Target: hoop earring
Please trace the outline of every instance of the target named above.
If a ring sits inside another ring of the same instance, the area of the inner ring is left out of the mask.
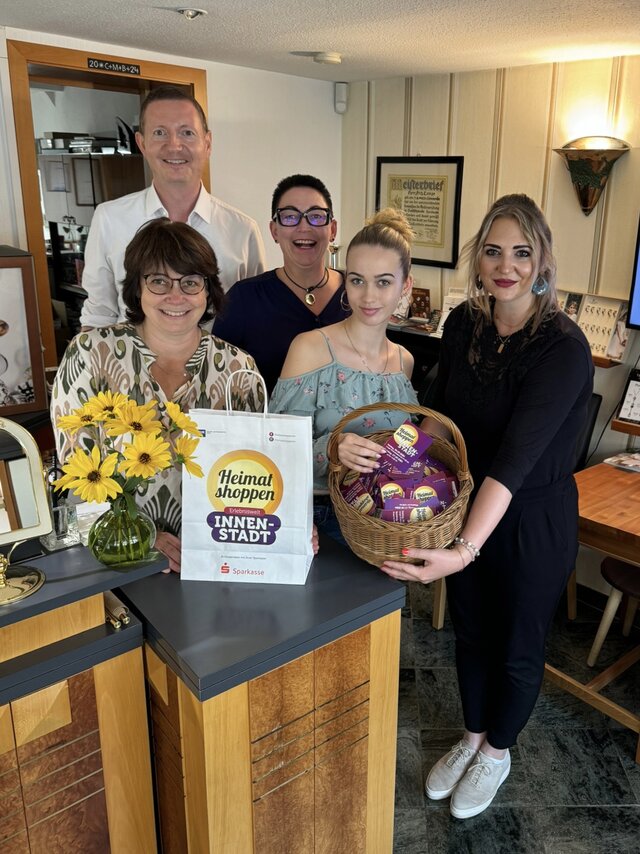
[[[545,294],[549,289],[549,284],[547,280],[541,275],[539,275],[531,287],[531,292],[536,296],[541,296]]]
[[[349,303],[348,298],[344,289],[340,298],[340,305],[344,312],[352,311],[351,307]]]
[[[477,275],[475,281],[475,285],[478,290],[482,290],[483,286],[483,285],[482,281],[479,275]]]

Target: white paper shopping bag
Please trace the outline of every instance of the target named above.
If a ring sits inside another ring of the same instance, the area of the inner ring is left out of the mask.
[[[196,455],[205,478],[190,477],[183,469],[183,485],[181,577],[186,580],[304,584],[313,556],[311,541],[313,512],[312,435],[310,418],[266,413],[259,413],[231,412],[229,398],[226,411],[193,409],[189,413],[203,433]]]

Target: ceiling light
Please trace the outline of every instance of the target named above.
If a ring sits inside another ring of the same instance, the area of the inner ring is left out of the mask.
[[[337,52],[316,52],[313,56],[313,61],[317,63],[330,64],[341,64],[342,60],[341,54]]]
[[[291,51],[289,55],[296,56],[307,57],[312,58],[314,62],[326,64],[332,64],[337,65],[342,63],[342,56],[340,53],[327,51]]]
[[[194,8],[177,8],[175,11],[181,14],[189,20],[193,20],[201,16],[209,14],[206,10]]]

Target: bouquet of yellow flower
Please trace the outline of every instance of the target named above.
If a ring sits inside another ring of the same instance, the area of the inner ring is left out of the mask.
[[[89,548],[104,563],[123,564],[136,562],[151,549],[156,532],[153,523],[137,506],[135,496],[164,469],[182,466],[192,475],[203,477],[202,469],[193,457],[201,435],[194,421],[173,402],[166,403],[167,426],[159,420],[155,400],[141,406],[122,394],[108,391],[99,393],[70,414],[58,418],[57,427],[72,438],[84,433],[80,447],[76,447],[62,467],[63,475],[53,485],[59,490],[70,490],[84,501],[102,503],[109,500],[111,509],[97,520],[89,535]]]

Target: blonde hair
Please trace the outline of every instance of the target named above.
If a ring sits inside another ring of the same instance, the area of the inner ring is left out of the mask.
[[[347,258],[352,248],[363,245],[378,246],[396,251],[400,258],[403,275],[405,280],[409,277],[411,265],[411,246],[415,234],[402,210],[391,207],[387,207],[377,212],[367,219],[363,228],[350,241],[347,251]]]
[[[533,283],[541,276],[549,284],[546,293],[535,296],[535,310],[533,322],[533,332],[546,319],[554,315],[558,311],[556,284],[556,262],[553,253],[553,244],[551,231],[542,211],[532,199],[524,194],[508,194],[496,200],[485,216],[478,232],[464,247],[461,253],[461,261],[466,261],[468,274],[467,281],[467,294],[469,302],[472,307],[480,310],[487,321],[491,319],[491,306],[489,296],[485,289],[478,289],[477,281],[479,272],[479,263],[483,253],[488,234],[495,220],[499,218],[510,218],[516,221],[527,243],[532,247],[534,268]]]

